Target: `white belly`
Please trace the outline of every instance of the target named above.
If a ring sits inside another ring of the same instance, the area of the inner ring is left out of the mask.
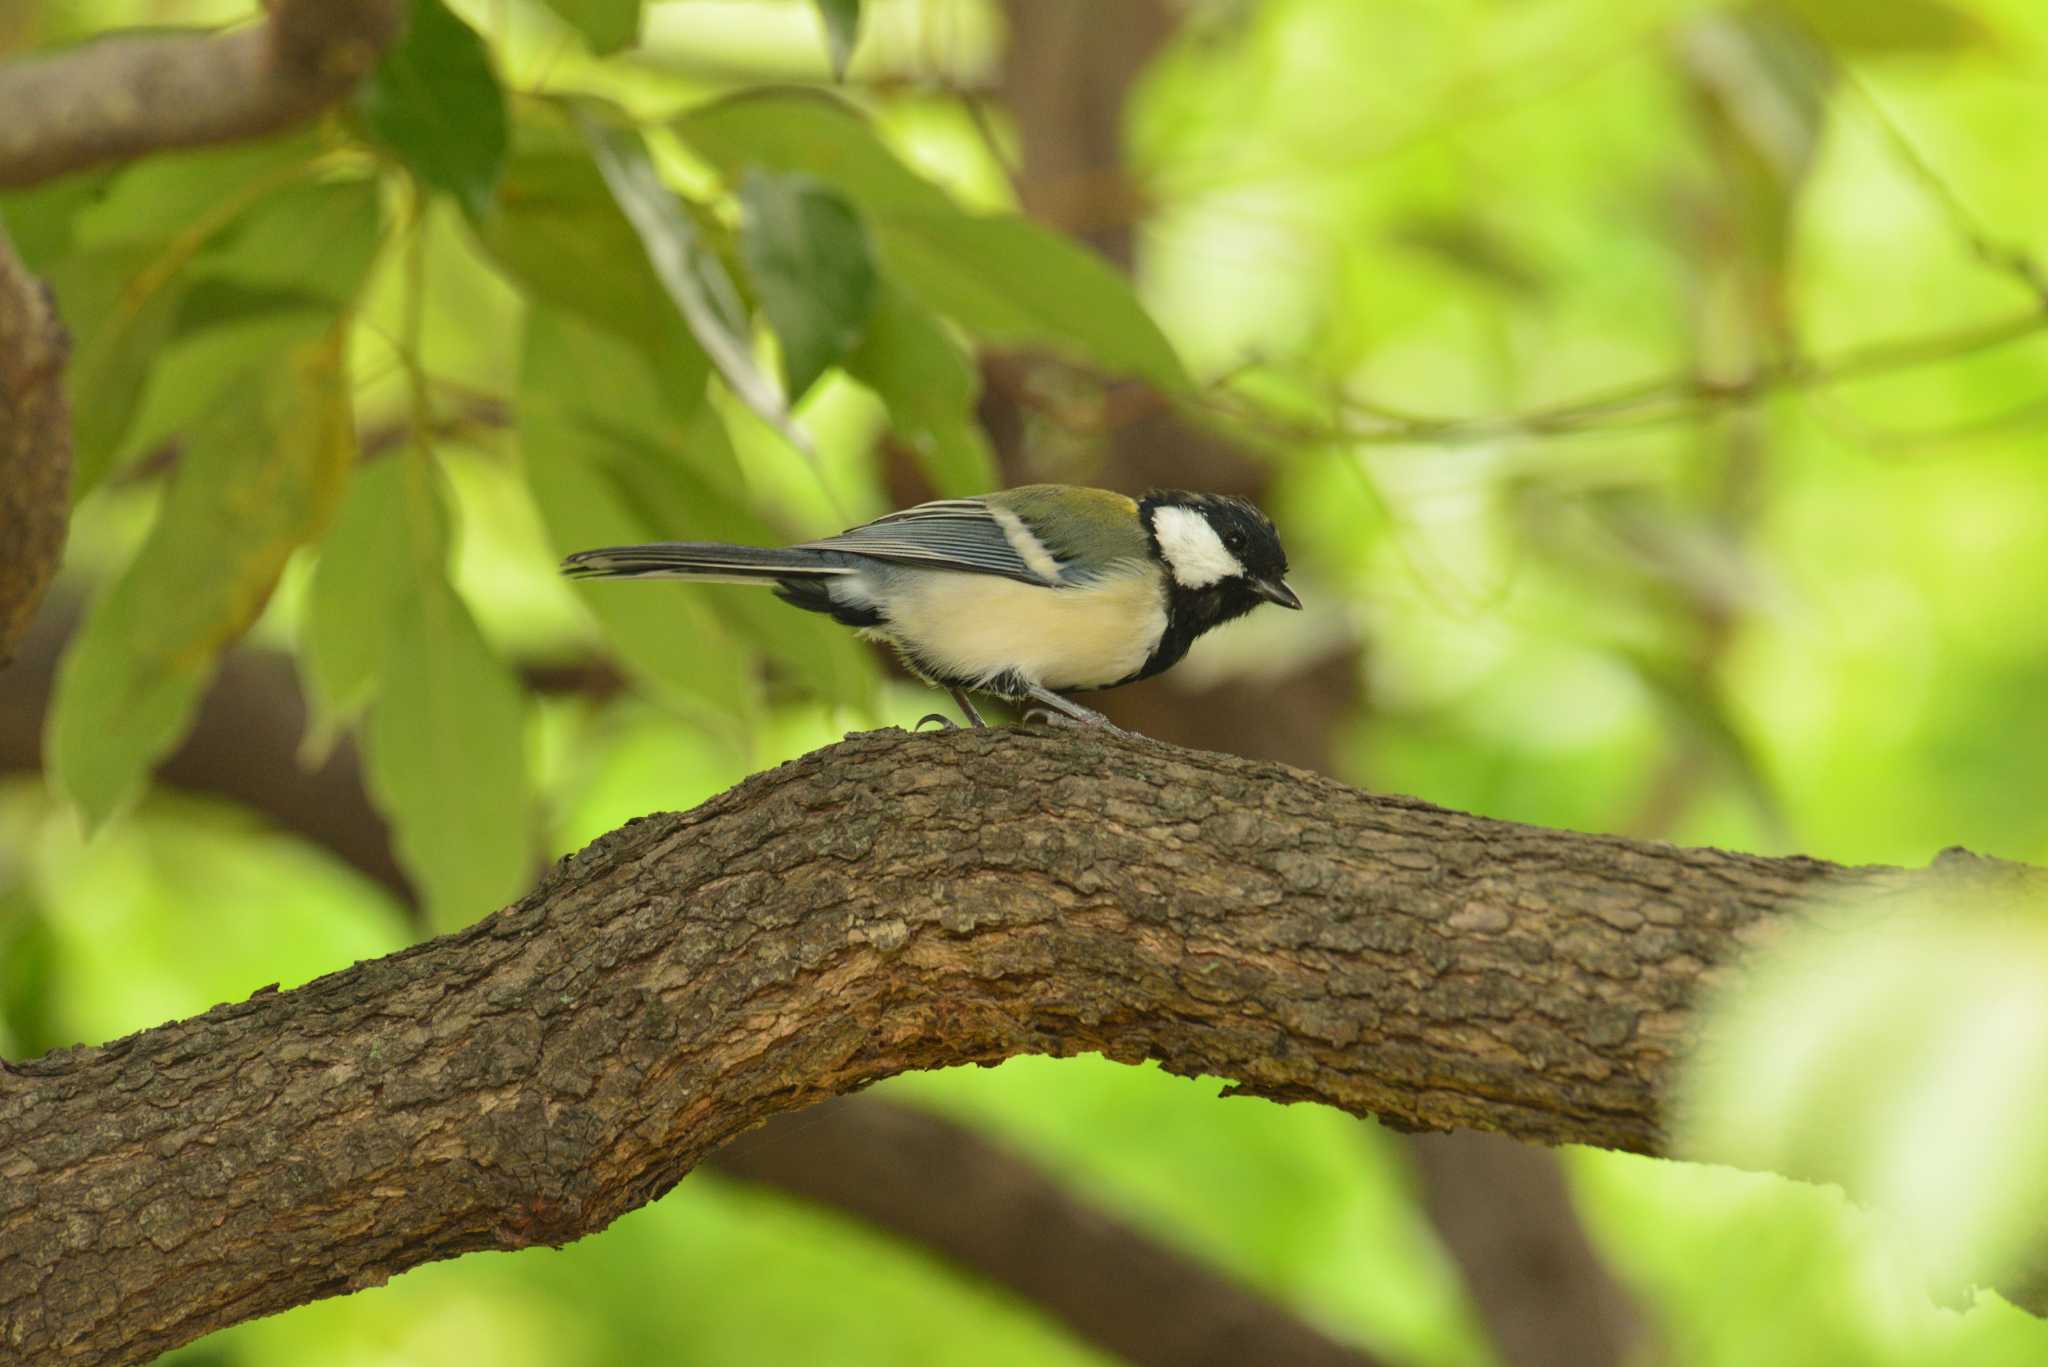
[[[1128,677],[1142,667],[1166,629],[1165,597],[1157,577],[1146,564],[1134,564],[1130,573],[1111,574],[1080,587],[1041,587],[995,576],[929,571],[905,577],[891,588],[887,625],[865,633],[907,650],[936,674],[983,684],[1008,671],[1033,684],[1056,691],[1102,687]]]

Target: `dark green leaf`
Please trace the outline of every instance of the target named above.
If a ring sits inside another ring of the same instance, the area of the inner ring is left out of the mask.
[[[858,214],[844,198],[816,178],[802,173],[773,174],[756,171],[747,176],[740,191],[744,218],[740,246],[761,310],[781,342],[786,389],[792,401],[802,396],[828,366],[838,363],[859,342],[874,305],[876,280],[872,250]]]
[[[993,452],[975,416],[980,387],[978,369],[937,319],[892,286],[881,290],[861,344],[845,361],[847,373],[877,393],[887,405],[894,430],[906,441],[940,494],[951,496],[975,494],[995,488],[998,478]]]
[[[413,0],[410,24],[402,41],[388,54],[362,89],[357,102],[370,135],[396,153],[426,186],[453,195],[466,211],[478,217],[487,211],[506,156],[508,136],[504,96],[493,72],[483,40],[439,0]]]
[[[582,122],[598,166],[619,205],[635,229],[658,278],[719,374],[739,399],[807,456],[813,452],[807,437],[792,423],[782,398],[754,362],[749,335],[735,323],[733,302],[737,295],[721,261],[703,243],[696,225],[678,206],[675,195],[660,180],[637,135],[605,127],[586,115]]]
[[[218,656],[257,618],[293,549],[318,533],[339,498],[354,446],[341,329],[331,330],[323,339],[294,348],[226,390],[216,408],[194,427],[158,521],[131,565],[95,605],[61,665],[49,733],[53,780],[96,825],[134,794],[152,766],[181,736]]]
[[[479,239],[497,264],[539,302],[589,318],[654,353],[673,346],[696,350],[646,257],[633,228],[618,207],[581,138],[559,125],[543,107],[524,112],[515,126],[514,151],[499,188],[495,210],[476,224]]]
[[[735,97],[694,112],[677,123],[678,134],[735,182],[751,168],[806,172],[839,187],[860,208],[874,240],[885,276],[929,308],[949,316],[976,334],[1001,343],[1046,346],[1117,373],[1135,374],[1166,390],[1186,389],[1187,377],[1174,351],[1119,272],[1085,248],[1022,218],[968,214],[898,161],[857,112],[835,98],[814,94],[779,92]]]
[[[857,43],[861,16],[861,0],[814,0],[825,32],[827,48],[835,80],[843,81],[854,49]]]
[[[607,55],[638,43],[641,21],[641,0],[545,0],[549,8],[581,33],[593,54]]]

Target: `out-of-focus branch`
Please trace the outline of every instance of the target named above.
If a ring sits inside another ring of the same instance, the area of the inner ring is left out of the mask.
[[[1230,1367],[1250,1363],[1287,1364],[1291,1367],[1370,1367],[1373,1357],[1335,1341],[1285,1309],[1077,1198],[1033,1163],[955,1122],[873,1097],[843,1097],[774,1121],[707,1157],[703,1166],[728,1178],[768,1185],[897,1234],[1033,1302],[1086,1341],[1138,1367]]]
[[[346,94],[371,70],[399,33],[403,15],[401,0],[267,0],[268,17],[260,24],[223,33],[188,36],[111,37],[54,55],[0,66],[0,186],[24,186],[95,165],[126,160],[149,152],[258,137],[304,121]]]
[[[69,409],[61,380],[69,341],[48,291],[22,265],[0,225],[0,664],[6,663],[27,627],[60,560],[68,521],[72,463]]]

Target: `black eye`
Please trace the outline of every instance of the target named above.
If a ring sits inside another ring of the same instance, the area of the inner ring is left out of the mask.
[[[1239,531],[1233,530],[1226,533],[1223,539],[1226,548],[1234,552],[1241,551],[1245,545],[1245,535]]]

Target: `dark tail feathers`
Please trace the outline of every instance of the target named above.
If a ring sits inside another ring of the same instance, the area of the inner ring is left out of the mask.
[[[668,542],[585,550],[567,556],[562,571],[571,577],[690,578],[745,582],[811,578],[848,574],[854,570],[836,556],[815,550],[764,548],[713,543]]]

